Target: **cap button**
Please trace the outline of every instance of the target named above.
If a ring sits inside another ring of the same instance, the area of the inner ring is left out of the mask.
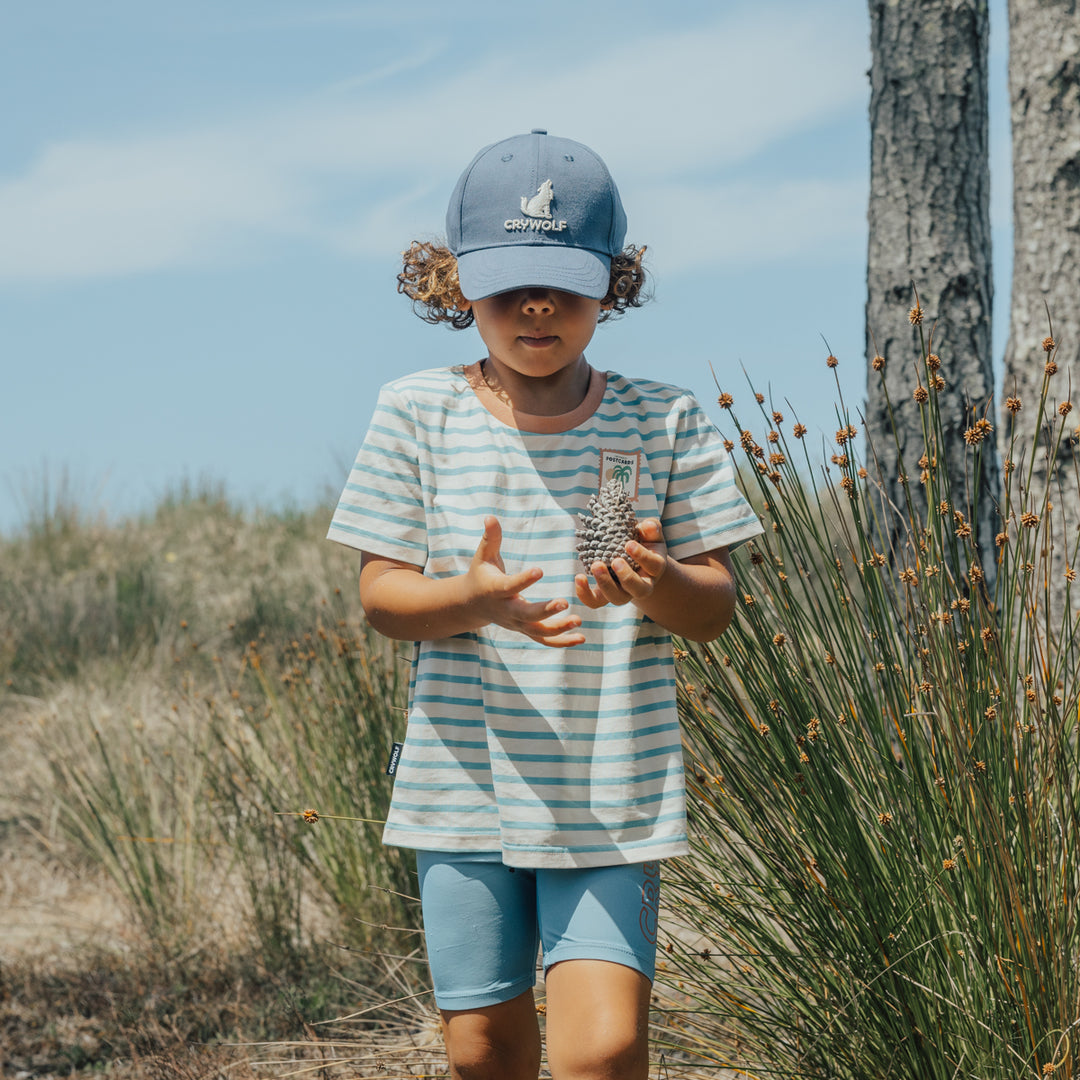
[[[531,132],[533,134],[546,135],[548,130],[544,129],[532,129]]]

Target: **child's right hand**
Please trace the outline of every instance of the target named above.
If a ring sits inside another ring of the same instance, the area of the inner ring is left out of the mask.
[[[484,520],[484,532],[465,577],[466,587],[478,612],[489,622],[522,634],[546,646],[560,648],[572,647],[584,643],[586,637],[580,632],[581,618],[568,612],[569,602],[562,599],[530,602],[520,594],[544,575],[538,567],[507,575],[501,556],[502,529],[499,521],[491,515]]]

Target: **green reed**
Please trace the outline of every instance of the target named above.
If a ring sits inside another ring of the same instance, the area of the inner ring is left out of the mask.
[[[964,483],[947,475],[938,397],[947,370],[924,348],[913,392],[921,410],[922,440],[904,465],[913,497],[891,504],[856,449],[858,432],[840,398],[836,446],[826,462],[812,459],[801,425],[785,430],[783,415],[758,399],[767,433],[761,440],[737,420],[731,394],[721,396],[738,431],[752,496],[763,505],[764,534],[737,558],[738,612],[718,643],[680,647],[680,704],[685,725],[694,851],[668,874],[684,930],[670,939],[670,960],[692,1000],[684,1020],[703,1057],[756,1076],[863,1078],[1011,1078],[1074,1074],[1080,1030],[1078,646],[1072,591],[1077,524],[1063,524],[1056,491],[1078,481],[1065,468],[1070,402],[1054,402],[1054,345],[1049,342],[1041,401],[1008,403],[998,535],[991,552],[976,547],[976,460],[997,433],[987,411],[975,411],[965,439],[969,471]],[[1038,410],[1034,436],[1019,435],[1018,410]]]

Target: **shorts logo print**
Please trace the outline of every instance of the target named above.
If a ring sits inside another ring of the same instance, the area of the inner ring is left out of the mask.
[[[653,943],[657,942],[660,881],[660,868],[659,861],[651,861],[642,864],[644,878],[641,889],[642,905],[639,920],[639,924],[643,935],[648,942]]]

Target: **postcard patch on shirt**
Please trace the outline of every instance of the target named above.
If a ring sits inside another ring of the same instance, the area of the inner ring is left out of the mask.
[[[612,479],[617,479],[622,483],[623,489],[632,500],[636,500],[638,496],[639,480],[640,450],[631,454],[623,452],[601,449],[600,454],[599,487],[602,487]]]

